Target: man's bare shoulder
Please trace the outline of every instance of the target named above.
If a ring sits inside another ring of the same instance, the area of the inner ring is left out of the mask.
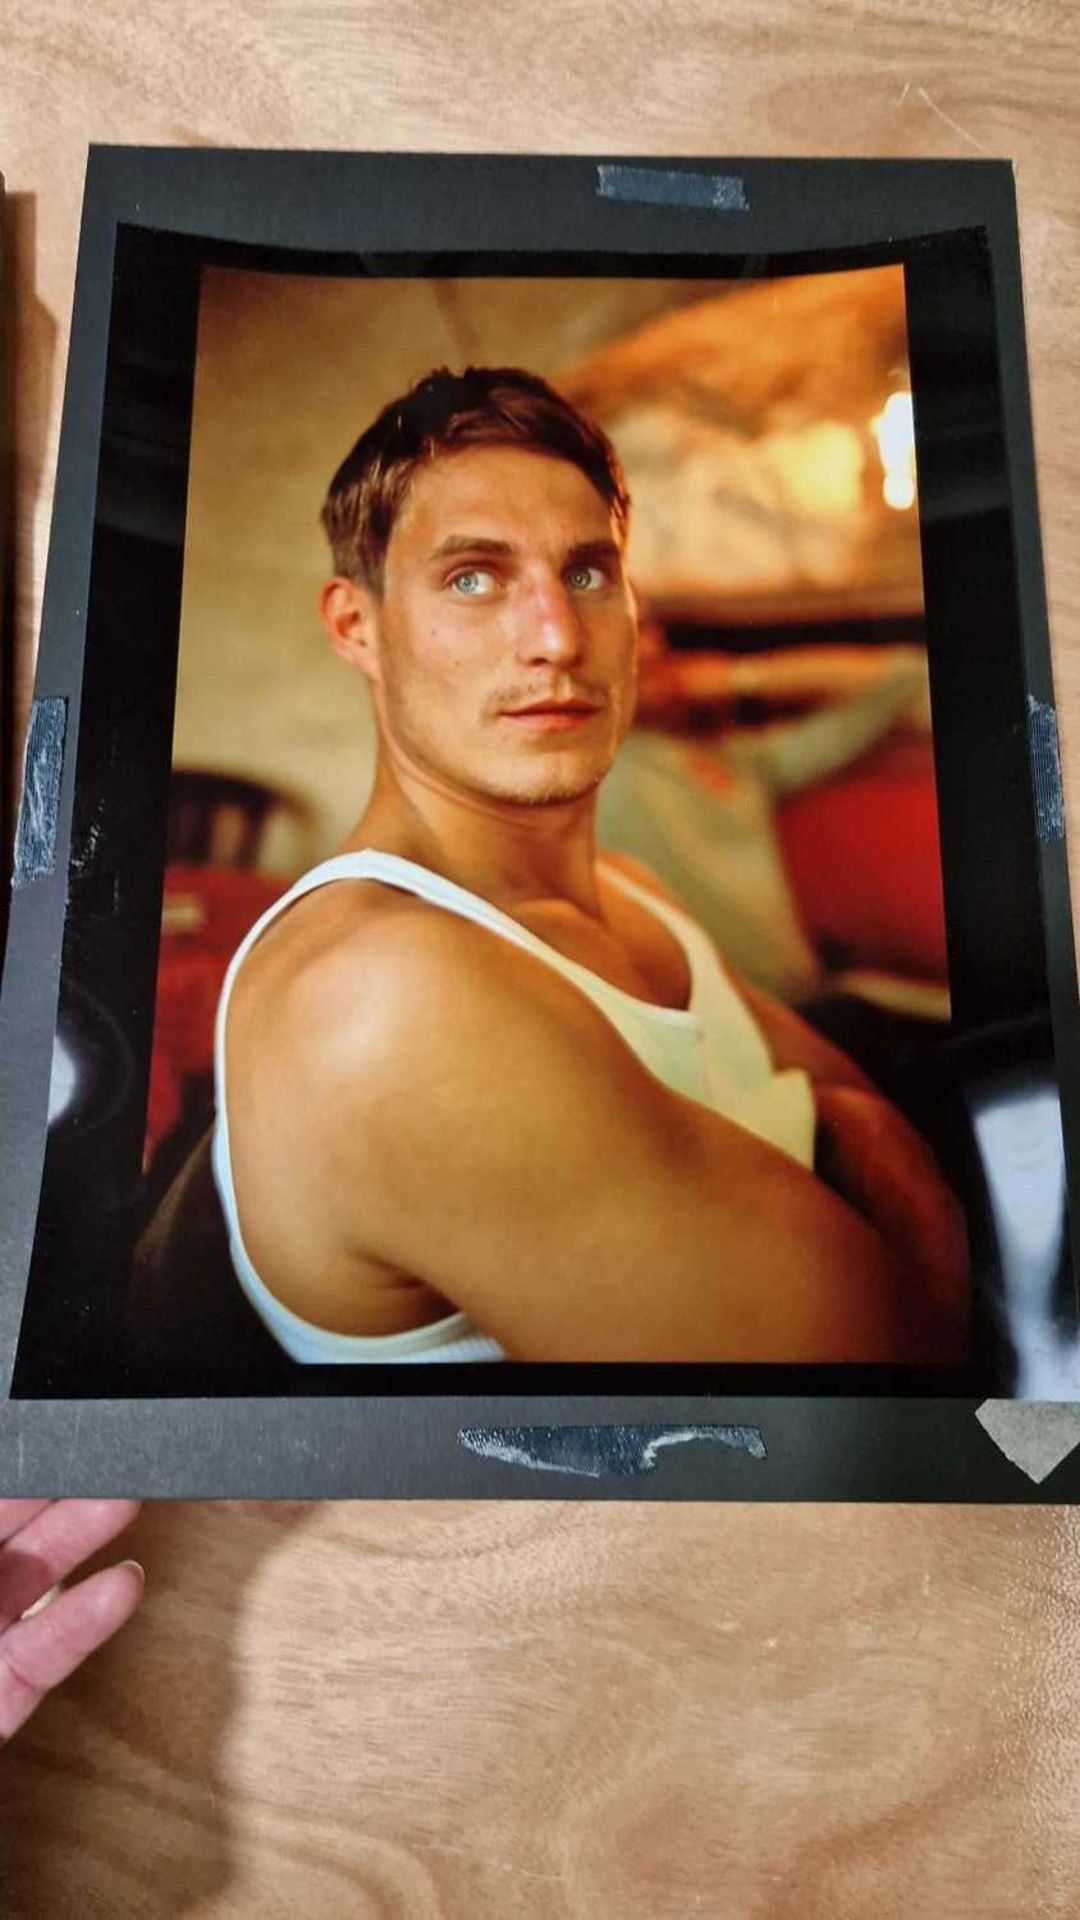
[[[373,883],[347,881],[302,899],[256,946],[238,975],[230,1020],[255,1032],[258,1049],[296,1059],[301,1042],[308,1072],[337,1081],[363,1069],[368,1080],[382,1068],[404,1075],[413,1057],[468,1058],[470,1047],[499,1048],[512,1035],[558,1029],[580,1034],[581,1025],[607,1025],[581,994],[553,969],[497,933],[416,896]]]

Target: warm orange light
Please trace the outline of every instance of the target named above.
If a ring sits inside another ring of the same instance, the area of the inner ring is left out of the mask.
[[[862,475],[865,462],[864,446],[854,428],[844,422],[824,420],[792,431],[767,434],[757,445],[763,462],[776,476],[785,505],[792,512],[839,522],[856,515],[862,495]]]
[[[916,498],[916,476],[915,445],[912,396],[909,390],[894,392],[888,399],[882,412],[871,421],[871,429],[875,436],[884,473],[882,488],[883,497],[888,507],[902,511],[912,508]]]

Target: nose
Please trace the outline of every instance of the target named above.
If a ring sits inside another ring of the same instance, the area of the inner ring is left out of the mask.
[[[570,665],[580,657],[583,648],[584,630],[579,607],[573,594],[562,579],[547,577],[536,582],[526,599],[518,648],[519,656],[524,662]]]

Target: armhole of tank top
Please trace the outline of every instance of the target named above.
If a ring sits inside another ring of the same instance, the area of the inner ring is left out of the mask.
[[[233,1177],[228,1108],[226,1065],[226,1024],[234,985],[242,967],[263,936],[299,899],[336,879],[353,876],[325,871],[333,862],[326,861],[302,876],[258,918],[245,935],[229,962],[216,1010],[214,1033],[214,1098],[215,1114],[211,1155],[213,1169],[217,1183],[224,1182],[230,1240],[234,1242],[246,1268],[264,1288],[250,1258],[241,1229]],[[270,1300],[276,1298],[266,1290]]]
[[[474,1330],[466,1312],[458,1309],[423,1327],[388,1336],[337,1336],[296,1314],[271,1291],[254,1266],[241,1229],[232,1168],[225,1067],[225,1031],[233,984],[247,957],[271,925],[302,897],[340,879],[380,879],[378,872],[356,872],[347,867],[328,873],[329,860],[305,875],[260,917],[242,940],[228,967],[215,1019],[215,1121],[211,1143],[211,1162],[216,1184],[223,1185],[230,1245],[243,1268],[237,1271],[237,1281],[272,1333],[275,1326],[291,1329],[303,1337],[323,1338],[329,1350],[326,1359],[346,1358],[362,1349],[366,1360],[424,1351],[423,1335],[438,1334],[429,1344],[433,1352],[466,1336],[487,1340]],[[338,856],[342,861],[363,858],[359,856]],[[488,1342],[498,1354],[497,1343]]]

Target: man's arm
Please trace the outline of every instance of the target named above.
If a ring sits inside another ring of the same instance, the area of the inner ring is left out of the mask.
[[[315,1082],[296,1106],[298,1139],[325,1158],[329,1203],[358,1252],[424,1280],[499,1341],[511,1358],[534,1360],[892,1361],[951,1362],[962,1356],[963,1334],[954,1313],[941,1311],[886,1240],[821,1181],[770,1146],[700,1105],[674,1094],[643,1067],[599,1010],[547,965],[464,923],[434,918],[366,932],[363,1000],[347,1023],[323,1022],[324,1043],[308,1056]]]
[[[819,703],[847,699],[877,686],[901,670],[911,675],[915,699],[925,683],[925,651],[911,643],[888,646],[846,644],[810,644],[748,653],[704,650],[676,651],[665,647],[643,652],[639,664],[639,712],[642,718],[663,718],[677,701],[693,709],[724,707],[748,697],[780,704],[815,706]]]
[[[847,644],[807,646],[740,654],[643,648],[638,661],[637,720],[678,730],[712,711],[718,723],[726,710],[745,697],[781,706],[804,706],[804,713],[751,728],[726,726],[713,746],[757,777],[778,798],[829,777],[877,744],[899,721],[929,710],[929,688],[925,649],[914,645],[870,646]]]
[[[776,1068],[799,1067],[806,1071],[814,1084],[818,1120],[816,1165],[830,1185],[878,1228],[891,1245],[904,1250],[934,1297],[960,1308],[967,1297],[969,1268],[966,1226],[960,1205],[944,1180],[931,1149],[901,1113],[875,1087],[848,1056],[817,1033],[808,1023],[728,969],[729,976],[762,1032]]]
[[[966,1317],[970,1300],[967,1230],[960,1204],[943,1178],[930,1147],[891,1102],[885,1098],[851,1058],[787,1006],[757,988],[721,959],[727,976],[754,1019],[777,1070],[796,1068],[805,1072],[813,1084],[817,1117],[815,1168],[829,1186],[878,1229],[888,1244],[904,1256],[928,1294],[959,1319]],[[680,904],[644,865],[621,854],[604,854],[607,861],[674,905]]]
[[[917,707],[928,701],[928,681],[925,654],[914,648],[888,649],[889,661],[866,683],[796,719],[776,722],[757,729],[734,730],[724,739],[724,754],[758,775],[777,799],[800,791],[836,773],[870,750]]]

